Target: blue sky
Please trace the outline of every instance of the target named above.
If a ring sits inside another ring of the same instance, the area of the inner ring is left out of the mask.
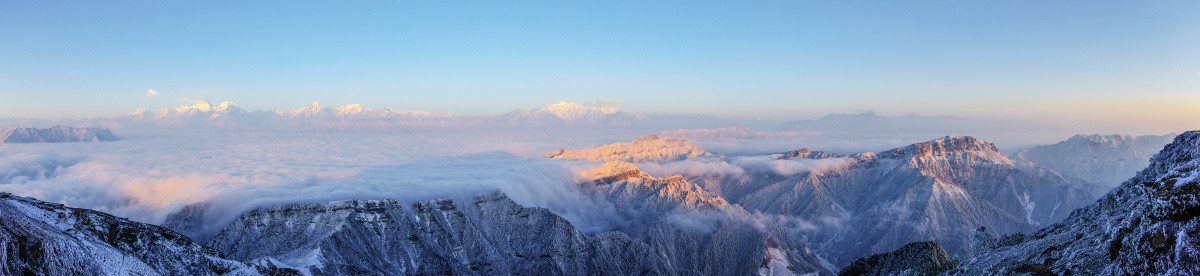
[[[697,113],[779,120],[813,118],[824,114],[872,110],[885,114],[940,114],[977,117],[1038,118],[1094,123],[1115,120],[1168,122],[1182,126],[1200,124],[1200,1],[937,1],[788,1],[736,1],[472,2],[450,1],[406,2],[197,1],[174,3],[163,1],[0,1],[0,117],[19,116],[58,118],[117,114],[143,107],[151,110],[179,105],[182,97],[233,101],[247,109],[294,108],[318,101],[327,106],[354,103],[470,115],[489,115],[565,101],[584,102],[601,98],[624,100],[622,111],[665,113]],[[145,98],[147,88],[162,92],[160,97]]]

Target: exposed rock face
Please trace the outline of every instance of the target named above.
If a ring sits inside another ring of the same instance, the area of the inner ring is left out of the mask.
[[[824,236],[819,235],[809,240],[835,265],[847,265],[852,260],[875,253],[889,252],[911,242],[932,240],[942,245],[953,256],[970,256],[971,237],[977,227],[985,227],[993,234],[1028,232],[1065,218],[1076,208],[1087,205],[1095,199],[1082,181],[1063,177],[1049,170],[1016,166],[992,144],[969,137],[945,137],[874,154],[853,154],[853,163],[843,169],[800,174],[788,177],[765,175],[754,175],[726,186],[746,187],[752,191],[734,201],[748,210],[795,216],[811,221],[833,221]],[[831,156],[835,155],[796,151],[793,158]],[[722,186],[722,193],[736,193],[735,189]]]
[[[209,243],[212,247],[227,254],[231,258],[269,266],[292,267],[311,273],[325,275],[359,274],[363,273],[495,275],[537,271],[554,274],[579,274],[590,270],[591,249],[586,238],[568,222],[544,209],[520,207],[501,193],[478,195],[471,204],[459,205],[449,199],[415,202],[409,210],[394,200],[372,200],[290,204],[251,211],[227,227]]]
[[[593,183],[584,183],[584,190],[592,192],[594,196],[624,208],[630,213],[649,216],[658,216],[675,211],[686,211],[729,207],[728,202],[717,194],[711,193],[677,175],[664,178],[655,178],[641,171],[633,164],[621,161],[611,161],[589,172],[585,173],[592,178]]]
[[[998,240],[983,239],[979,243],[980,253],[959,271],[968,275],[991,274],[1011,274],[1017,272],[1039,272],[1065,275],[1200,275],[1200,178],[1200,131],[1189,131],[1178,136],[1152,159],[1149,166],[1093,204],[1077,211],[1064,221],[1028,235],[1007,236]]]
[[[936,242],[915,242],[904,246],[895,251],[859,259],[838,273],[840,275],[938,275],[949,271],[955,268],[956,263]]]
[[[830,275],[831,273],[807,246],[795,230],[759,218],[734,205],[730,205],[718,195],[707,191],[678,175],[662,178],[653,177],[639,170],[632,164],[614,160],[584,174],[594,180],[580,184],[582,189],[601,200],[612,203],[630,223],[616,230],[647,246],[654,255],[661,255],[670,265],[671,274],[727,275],[746,275],[760,272],[764,260],[773,260],[775,265],[768,264],[768,272]]]
[[[1066,176],[1079,178],[1099,186],[1106,192],[1128,179],[1149,164],[1149,159],[1171,141],[1175,135],[1149,135],[1136,137],[1116,135],[1077,135],[1059,143],[1020,150],[1013,155],[1013,159],[1022,165],[1034,165],[1048,168]]]
[[[620,213],[630,223],[613,231],[589,234],[582,233],[567,221],[545,209],[521,207],[500,193],[478,195],[467,205],[448,199],[415,202],[408,209],[396,201],[382,200],[288,204],[249,212],[227,227],[210,242],[211,246],[233,258],[269,268],[292,268],[315,274],[393,273],[402,274],[458,274],[481,275],[539,273],[574,275],[589,274],[726,275],[754,274],[766,257],[783,261],[796,273],[832,274],[793,231],[769,223],[754,221],[750,214],[730,206],[717,195],[707,193],[680,177],[653,178],[628,163],[612,162],[592,172],[594,177],[585,189],[623,209]],[[763,241],[776,236],[773,249],[766,248]]]
[[[48,142],[52,143],[67,142],[86,142],[109,141],[118,140],[108,128],[76,128],[61,126],[55,126],[45,129],[8,127],[0,129],[0,144],[5,143],[31,143]]]
[[[216,251],[193,242],[186,237],[162,227],[130,221],[99,212],[84,209],[70,208],[29,198],[16,197],[6,193],[0,193],[0,255],[0,275],[151,275],[160,274],[183,275],[205,275],[234,274],[256,275],[260,272],[255,268],[239,262],[225,259]],[[264,272],[284,272],[264,269]]]
[[[672,161],[711,155],[686,139],[680,138],[663,138],[652,134],[640,137],[628,143],[621,142],[599,146],[600,147],[574,150],[561,149],[542,155],[549,158],[572,159],[581,159],[596,162],[621,161],[633,162]]]

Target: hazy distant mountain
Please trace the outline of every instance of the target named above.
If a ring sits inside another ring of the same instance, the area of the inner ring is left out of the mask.
[[[1061,176],[1049,170],[1016,166],[992,144],[969,137],[945,137],[939,139],[877,153],[866,153],[843,157],[839,155],[807,151],[792,152],[793,158],[839,159],[849,163],[843,166],[789,176],[757,173],[721,180],[719,189],[746,209],[774,214],[792,215],[811,221],[835,221],[839,228],[821,244],[814,244],[836,265],[844,265],[859,257],[890,251],[911,242],[935,240],[954,256],[968,256],[970,252],[970,238],[977,227],[985,226],[994,233],[1008,233],[1029,231],[1065,218],[1073,210],[1095,200],[1086,183]]]
[[[965,262],[947,275],[1012,275],[1021,274],[1044,275],[1196,275],[1200,273],[1200,216],[1200,131],[1190,131],[1179,135],[1151,159],[1149,166],[1092,204],[1072,213],[1067,219],[1027,235],[1018,234],[995,238],[979,232],[973,244],[976,254],[969,258],[960,258]],[[860,261],[866,269],[886,269],[885,263]],[[924,263],[919,259],[911,259],[916,264]]]
[[[498,116],[495,123],[505,125],[520,127],[543,126],[629,126],[641,123],[646,120],[645,116],[623,112],[612,106],[589,105],[565,102],[557,103],[531,110],[517,110]]]
[[[544,154],[545,157],[564,159],[579,159],[597,162],[618,161],[635,162],[662,161],[672,161],[711,155],[686,139],[669,137],[665,138],[652,134],[637,138],[628,143],[620,142],[604,145],[594,148],[574,149],[576,150],[560,149]]]
[[[529,110],[515,110],[505,114],[493,116],[464,116],[416,110],[404,110],[389,108],[367,108],[355,103],[337,107],[325,107],[316,102],[309,106],[290,110],[273,109],[248,111],[229,101],[214,104],[203,100],[189,100],[189,103],[175,108],[164,108],[154,111],[139,109],[129,113],[115,116],[60,120],[59,124],[78,126],[102,126],[117,129],[142,131],[190,129],[201,130],[300,131],[355,131],[388,132],[434,129],[447,130],[470,129],[581,128],[607,128],[648,127],[649,120],[645,115],[623,112],[610,104],[598,103],[585,104],[561,102]],[[23,126],[44,125],[52,121],[23,118],[1,118],[0,122]]]
[[[869,134],[906,135],[935,135],[958,134],[1002,133],[1024,131],[1057,131],[1058,128],[1035,122],[1025,122],[1010,120],[966,118],[953,116],[929,116],[913,114],[901,116],[883,116],[871,111],[854,114],[831,114],[815,120],[802,120],[787,122],[782,127],[787,130],[830,133]]]
[[[195,243],[186,237],[162,227],[135,222],[91,210],[71,208],[56,204],[0,193],[0,262],[0,275],[151,275],[155,274],[188,275],[258,275],[260,271],[254,267],[235,261],[224,259],[218,252]],[[271,273],[268,268],[261,272]]]
[[[30,143],[47,142],[51,143],[68,142],[88,142],[109,141],[118,140],[107,128],[96,127],[90,128],[76,128],[61,126],[54,126],[54,127],[43,129],[10,127],[0,128],[0,144],[7,143]]]
[[[657,135],[661,137],[670,137],[683,138],[693,140],[707,140],[730,139],[743,139],[766,138],[771,136],[762,132],[752,130],[739,124],[728,127],[724,128],[694,129],[681,129],[659,132]]]
[[[1061,174],[1082,179],[1103,187],[1105,192],[1133,176],[1148,164],[1151,156],[1161,150],[1176,135],[1150,135],[1133,137],[1129,136],[1092,134],[1094,135],[1076,135],[1064,141],[1051,145],[1039,146],[1021,150],[1013,154],[1013,160],[1023,164],[1040,166],[1051,169]]]

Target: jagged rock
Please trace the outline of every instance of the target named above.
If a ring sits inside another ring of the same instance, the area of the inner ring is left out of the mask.
[[[1093,204],[1074,212],[1065,220],[1024,237],[1005,242],[990,242],[994,247],[981,253],[957,272],[966,275],[993,274],[1011,274],[1027,272],[1067,275],[1191,275],[1200,274],[1200,195],[1200,131],[1190,131],[1179,135],[1152,159],[1149,166]]]
[[[257,267],[223,258],[218,252],[198,244],[184,236],[162,227],[135,222],[91,210],[72,208],[4,193],[0,193],[0,254],[0,275],[218,275],[222,274],[241,275],[258,275],[260,271],[267,273],[285,273],[288,271]]]
[[[955,268],[956,262],[936,242],[914,242],[906,245],[895,251],[859,259],[838,273],[841,275],[846,276],[855,275],[936,275],[944,273]]]
[[[1163,148],[1176,135],[1148,135],[1135,137],[1116,135],[1095,135],[1076,135],[1064,141],[1051,145],[1039,146],[1021,150],[1013,154],[1013,159],[1020,164],[1031,166],[1035,165],[1050,169],[1066,176],[1079,178],[1099,186],[1102,194],[1115,187],[1148,165],[1151,157]]]
[[[721,184],[722,195],[746,193],[733,201],[748,210],[794,216],[810,221],[826,221],[828,227],[809,237],[814,247],[835,265],[843,266],[854,260],[871,254],[889,252],[911,242],[935,240],[953,256],[970,257],[972,236],[981,225],[994,235],[1031,231],[1067,217],[1073,209],[1090,204],[1095,198],[1084,182],[1059,175],[1050,170],[1017,166],[992,144],[970,137],[947,137],[873,154],[867,153],[844,156],[850,163],[840,169],[798,174],[793,176],[759,175],[744,176]],[[800,150],[792,158],[831,156]]]

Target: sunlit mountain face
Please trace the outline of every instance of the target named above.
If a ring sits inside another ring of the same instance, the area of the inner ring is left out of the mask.
[[[82,2],[0,2],[0,275],[1200,275],[1200,51],[1200,2],[841,2],[260,2]]]

